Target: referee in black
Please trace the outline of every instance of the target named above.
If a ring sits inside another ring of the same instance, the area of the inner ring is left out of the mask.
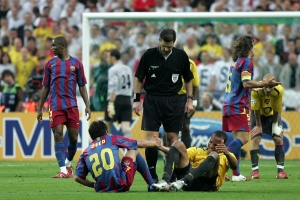
[[[183,113],[189,114],[194,111],[192,89],[192,83],[193,75],[190,69],[190,65],[188,56],[182,49],[174,48],[174,44],[176,40],[176,33],[173,29],[165,28],[160,32],[159,39],[159,47],[148,49],[142,56],[135,75],[133,111],[138,115],[141,109],[140,94],[145,78],[144,87],[146,94],[144,100],[143,107],[142,130],[145,130],[149,141],[154,135],[158,136],[160,127],[162,124],[166,132],[166,136],[167,146],[171,146],[174,141],[178,140],[178,136],[179,132],[182,128],[182,123]],[[158,150],[155,148],[146,148],[145,152],[147,164],[152,177],[157,183],[158,177],[156,173],[156,165],[158,157]],[[178,93],[182,86],[182,77],[183,77],[185,84],[187,93],[187,102],[184,109],[181,104],[181,99]]]

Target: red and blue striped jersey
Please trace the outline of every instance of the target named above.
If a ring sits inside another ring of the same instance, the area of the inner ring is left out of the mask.
[[[122,169],[121,161],[119,157],[119,148],[125,148],[131,150],[138,149],[137,142],[138,141],[116,135],[111,136],[105,135],[100,138],[100,140],[96,140],[92,141],[89,145],[84,151],[80,157],[76,167],[76,175],[84,180],[90,171],[95,183],[94,188],[96,192],[121,192],[127,184],[126,173]]]
[[[227,86],[225,90],[223,104],[223,116],[229,116],[239,114],[248,114],[249,112],[249,102],[251,90],[251,88],[244,88],[243,86],[243,82],[246,82],[253,79],[253,65],[252,61],[248,58],[244,57],[241,57],[236,60],[236,62],[233,62],[230,68],[229,78],[227,82]]]
[[[86,79],[84,73],[84,69],[82,63],[77,58],[70,56],[69,60],[62,60],[57,57],[52,58],[45,64],[44,75],[42,85],[50,88],[49,92],[49,96],[48,98],[49,102],[50,110],[64,110],[73,107],[77,106],[76,91],[76,83],[79,87],[86,85]]]

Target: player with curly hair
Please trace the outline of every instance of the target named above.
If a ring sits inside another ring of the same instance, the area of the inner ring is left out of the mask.
[[[234,47],[233,52],[233,62],[230,68],[229,78],[227,82],[227,86],[224,93],[222,127],[223,131],[232,132],[234,139],[228,146],[228,150],[233,153],[236,157],[239,162],[240,159],[241,147],[248,142],[250,128],[249,107],[249,100],[250,96],[251,88],[261,88],[266,86],[271,87],[276,86],[281,83],[275,81],[274,78],[266,80],[259,82],[253,80],[253,65],[251,58],[254,56],[253,51],[254,41],[251,36],[244,35],[238,38]],[[251,180],[247,178],[240,174],[239,165],[237,169],[232,171],[233,172],[232,181],[242,181]]]

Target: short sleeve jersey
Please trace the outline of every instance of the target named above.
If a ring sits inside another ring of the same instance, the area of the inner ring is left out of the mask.
[[[190,69],[190,64],[189,59],[187,55],[183,50],[175,48],[172,49],[172,53],[166,58],[163,56],[158,47],[149,49],[145,52],[141,58],[140,62],[135,75],[138,79],[142,80],[146,78],[144,85],[144,89],[148,94],[162,96],[169,96],[178,94],[182,86],[182,76],[185,82],[189,82],[193,77],[193,75]]]
[[[50,88],[49,95],[49,102],[50,110],[64,110],[73,107],[77,106],[76,93],[76,83],[79,87],[86,85],[86,79],[84,73],[84,69],[82,63],[77,58],[70,56],[69,60],[62,60],[57,57],[51,59],[45,64],[43,82],[42,81],[43,86]]]
[[[129,96],[131,97],[132,96],[133,86],[133,77],[131,68],[123,64],[119,63],[118,63],[114,65],[108,70],[108,78],[109,76],[108,83],[108,98],[111,96],[109,95],[113,93],[117,95]]]
[[[200,79],[198,73],[197,67],[194,61],[190,59],[189,58],[191,72],[193,73],[193,77],[195,78],[192,79],[192,83],[193,87],[198,87],[200,83]],[[186,94],[186,90],[185,85],[184,83],[182,85],[182,87],[178,94]],[[185,82],[184,81],[184,80],[181,81]]]
[[[196,168],[206,159],[209,154],[209,152],[207,148],[206,148],[191,147],[187,149],[188,157],[190,162],[193,163],[192,168]],[[218,189],[220,188],[223,183],[226,174],[229,168],[229,165],[227,157],[222,153],[220,155],[219,153],[220,160],[218,172],[218,176],[216,181],[216,185]],[[234,158],[235,158],[234,154],[233,154],[229,152]]]
[[[251,109],[254,110],[259,110],[261,115],[266,116],[272,116],[274,111],[279,113],[282,111],[282,107],[284,90],[282,86],[280,85],[276,85],[269,96],[265,95],[265,93],[263,89],[257,90],[252,90],[251,95]]]
[[[223,116],[229,116],[239,114],[249,114],[249,101],[251,89],[249,88],[244,88],[243,83],[249,81],[253,79],[253,65],[252,61],[248,58],[244,57],[241,57],[236,60],[236,62],[233,62],[230,68],[229,74],[229,78],[227,82],[227,84],[224,95],[223,106]]]
[[[92,141],[89,145],[84,151],[80,157],[76,167],[76,175],[84,180],[89,173],[91,173],[93,179],[96,181],[94,187],[97,192],[117,192],[122,191],[127,184],[126,174],[122,172],[122,168],[121,161],[119,157],[119,148],[125,148],[131,150],[138,149],[137,141],[121,136],[113,135],[115,136],[107,136],[100,137],[100,140],[96,140]]]

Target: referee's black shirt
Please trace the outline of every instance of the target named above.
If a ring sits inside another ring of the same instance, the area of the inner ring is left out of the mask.
[[[182,49],[172,48],[172,52],[167,59],[163,56],[158,47],[149,49],[145,52],[141,58],[138,68],[136,72],[135,77],[142,80],[146,77],[144,88],[147,93],[153,95],[160,95],[169,96],[178,94],[182,86],[182,77],[184,78],[185,82],[189,82],[193,77],[190,67],[189,59],[187,55]]]

